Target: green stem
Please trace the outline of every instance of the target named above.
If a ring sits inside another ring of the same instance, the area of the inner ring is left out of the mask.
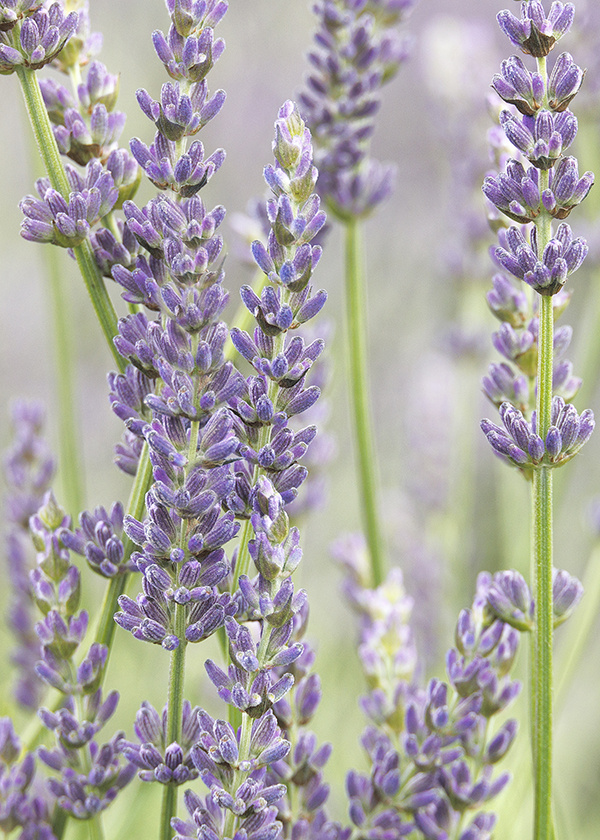
[[[185,632],[187,613],[186,605],[177,604],[175,612],[175,633],[179,640],[179,646],[171,653],[167,710],[167,733],[165,747],[175,742],[181,743],[182,717],[186,643]],[[171,820],[175,815],[177,804],[177,785],[168,784],[164,786],[161,816],[161,827],[160,836],[161,840],[171,840],[172,836]]]
[[[533,745],[534,749],[535,794],[535,840],[551,840],[552,801],[552,653],[553,631],[552,592],[552,470],[544,467],[535,471],[533,483],[534,507],[534,535],[536,559],[536,605],[535,664],[537,679],[534,709],[535,713]]]
[[[48,274],[53,326],[53,338],[55,350],[55,370],[57,397],[60,416],[58,434],[59,438],[60,468],[59,474],[62,480],[62,496],[68,511],[74,519],[83,508],[84,491],[83,470],[84,464],[80,452],[80,437],[76,418],[75,381],[75,359],[73,335],[71,327],[72,321],[68,297],[56,252],[52,248],[48,255]]]
[[[346,312],[350,374],[350,389],[353,419],[353,430],[358,461],[358,476],[360,495],[359,503],[364,526],[371,567],[371,586],[375,587],[382,583],[385,574],[384,545],[379,515],[377,470],[371,413],[369,404],[367,360],[367,315],[366,286],[364,274],[360,225],[355,218],[345,223]]]
[[[51,185],[67,199],[71,190],[54,137],[35,71],[22,67],[18,67],[16,73],[19,79],[26,107],[38,149],[43,160]],[[114,347],[113,338],[117,333],[117,317],[95,262],[89,240],[72,249],[76,259],[94,309],[117,367],[122,372],[125,368],[125,361]]]
[[[533,746],[535,807],[534,812],[535,840],[551,840],[553,835],[552,820],[552,694],[553,623],[552,568],[553,519],[552,494],[552,469],[546,465],[533,471],[533,543],[535,578],[536,625],[534,640],[534,659],[535,677]],[[538,367],[536,412],[538,433],[544,441],[551,423],[554,325],[552,296],[540,295],[539,300]],[[551,217],[543,211],[537,224],[538,250],[541,254],[551,236]],[[540,173],[540,191],[548,185],[548,172]]]

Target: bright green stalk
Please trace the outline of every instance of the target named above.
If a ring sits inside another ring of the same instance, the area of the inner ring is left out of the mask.
[[[179,645],[171,654],[167,708],[167,728],[166,747],[175,742],[181,743],[181,737],[186,644],[185,633],[187,606],[177,604],[175,612],[175,634],[179,640]],[[171,820],[175,815],[177,804],[177,796],[178,786],[174,784],[164,785],[161,818],[160,836],[161,840],[171,840],[173,833],[171,827]]]
[[[553,626],[552,570],[553,526],[552,491],[552,468],[543,465],[534,470],[532,490],[533,518],[533,562],[535,573],[535,615],[536,625],[534,639],[533,757],[534,761],[534,820],[535,840],[553,840],[552,814],[552,688]],[[538,316],[539,322],[536,414],[538,434],[544,441],[551,423],[554,325],[552,296],[540,295]],[[543,209],[536,221],[538,253],[542,254],[552,235],[551,216]],[[540,195],[549,185],[549,172],[540,170]],[[538,58],[538,71],[545,81],[547,77],[546,58]]]
[[[367,300],[360,226],[359,220],[353,219],[345,223],[346,313],[351,402],[353,418],[353,430],[358,461],[358,481],[360,496],[359,503],[364,525],[371,568],[371,587],[381,585],[385,575],[384,544],[379,516],[377,468],[373,432],[373,426],[369,402],[367,362]]]
[[[55,349],[55,369],[57,400],[60,411],[59,438],[60,466],[59,475],[62,481],[62,495],[67,510],[74,519],[82,509],[84,496],[83,461],[80,452],[80,437],[76,416],[76,402],[74,393],[75,361],[73,336],[70,326],[72,319],[67,295],[56,252],[49,249],[47,265],[53,325],[53,337]]]
[[[52,187],[68,199],[70,188],[54,137],[35,71],[22,67],[17,67],[16,72],[19,79],[26,107],[38,149],[40,153]],[[84,241],[81,245],[74,247],[73,251],[97,317],[117,367],[122,372],[125,368],[125,362],[114,346],[113,338],[117,333],[117,317],[95,262],[92,250],[88,241]]]

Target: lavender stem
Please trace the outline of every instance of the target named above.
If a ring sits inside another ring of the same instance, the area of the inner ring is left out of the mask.
[[[534,640],[534,665],[535,669],[533,739],[535,810],[534,823],[536,840],[551,840],[553,835],[552,820],[552,670],[553,636],[552,548],[553,533],[552,472],[548,467],[542,466],[533,472],[533,542],[535,575],[536,625]],[[539,295],[539,324],[536,414],[539,435],[544,441],[550,427],[553,389],[553,358],[554,320],[552,295]],[[551,215],[543,209],[536,223],[539,253],[543,252],[552,235]],[[540,193],[549,187],[549,171],[540,170]],[[547,79],[546,56],[537,58],[538,70],[543,79]]]
[[[375,588],[381,584],[385,575],[384,547],[379,512],[377,468],[373,435],[373,426],[369,402],[367,364],[366,290],[363,264],[360,222],[352,217],[345,225],[346,295],[346,309],[348,352],[350,372],[350,390],[353,418],[353,430],[358,461],[358,474],[362,516],[365,530],[371,568],[371,586]]]
[[[70,328],[71,318],[68,296],[65,289],[56,251],[49,249],[48,258],[48,277],[50,289],[49,294],[53,325],[53,337],[55,349],[55,372],[58,404],[60,412],[59,435],[59,476],[62,480],[62,497],[69,512],[73,518],[83,509],[83,464],[80,455],[80,438],[76,416],[76,401],[74,395],[74,344],[72,332]]]

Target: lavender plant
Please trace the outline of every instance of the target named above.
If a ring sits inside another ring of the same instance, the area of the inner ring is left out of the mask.
[[[535,837],[552,837],[552,728],[553,547],[552,470],[573,458],[590,437],[595,424],[592,411],[579,412],[559,394],[566,384],[566,399],[573,398],[578,384],[570,375],[570,367],[554,367],[554,349],[559,360],[570,339],[569,331],[554,329],[555,303],[569,275],[580,267],[588,251],[585,240],[574,237],[569,224],[563,221],[588,194],[595,178],[590,171],[580,177],[576,158],[564,154],[574,140],[578,122],[568,107],[580,87],[584,74],[567,52],[558,56],[550,72],[546,57],[573,24],[574,5],[555,2],[547,15],[541,2],[523,3],[520,18],[507,11],[498,14],[499,26],[515,47],[536,59],[536,71],[531,73],[517,55],[505,62],[493,82],[496,92],[519,112],[501,111],[500,120],[507,138],[522,156],[509,159],[504,173],[486,178],[483,189],[488,200],[511,220],[526,228],[512,227],[501,232],[500,246],[494,250],[494,257],[504,270],[526,283],[535,293],[534,312],[524,316],[528,304],[504,275],[497,276],[491,306],[503,323],[494,344],[522,373],[517,378],[509,366],[494,367],[502,397],[500,413],[504,428],[484,420],[481,426],[495,452],[532,479],[532,567],[536,596],[536,622],[532,668],[532,740],[535,781]],[[524,403],[525,412],[510,399]],[[526,325],[527,315],[535,315]]]
[[[492,155],[504,172],[487,176],[484,189],[501,243],[491,251],[496,264],[528,287],[497,273],[487,302],[501,324],[492,341],[503,360],[490,366],[483,393],[499,409],[502,425],[485,419],[481,426],[495,453],[532,484],[534,535],[532,585],[518,570],[479,572],[472,606],[460,610],[443,668],[414,642],[413,602],[398,564],[386,570],[368,394],[360,224],[391,191],[392,168],[368,157],[383,88],[407,56],[407,42],[398,30],[413,0],[324,0],[313,5],[319,24],[305,90],[276,109],[271,161],[263,170],[268,196],[257,213],[263,225],[250,249],[260,280],[240,287],[244,319],[231,321],[225,285],[226,209],[203,200],[220,186],[225,149],[208,152],[197,136],[209,125],[218,135],[226,93],[210,89],[226,45],[218,33],[228,12],[227,0],[166,0],[170,29],[152,33],[153,48],[168,76],[158,96],[140,88],[136,99],[155,136],[119,147],[126,116],[116,108],[119,80],[97,58],[101,45],[83,1],[0,0],[0,73],[18,79],[47,172],[21,204],[23,239],[68,250],[79,267],[117,369],[108,374],[108,403],[125,428],[114,459],[130,488],[129,500],[103,504],[96,483],[89,511],[75,490],[82,459],[73,441],[73,387],[67,348],[59,402],[62,472],[69,512],[51,489],[55,460],[41,439],[43,408],[19,402],[13,413],[14,441],[7,457],[7,549],[16,705],[37,715],[27,721],[7,695],[0,724],[0,827],[7,836],[61,840],[83,821],[93,837],[103,838],[103,814],[129,814],[136,836],[157,833],[162,840],[490,840],[528,784],[513,792],[498,765],[525,740],[517,700],[525,667],[518,654],[522,633],[532,634],[533,654],[527,677],[531,696],[536,840],[560,836],[552,817],[552,632],[572,614],[583,593],[577,578],[552,566],[552,471],[575,456],[593,433],[593,414],[571,405],[581,383],[566,358],[573,331],[553,324],[570,299],[563,289],[567,276],[582,265],[588,246],[563,220],[589,192],[594,178],[566,154],[576,138],[577,120],[568,108],[585,75],[565,52],[548,71],[545,56],[571,26],[574,7],[555,2],[547,16],[539,0],[523,2],[520,19],[505,11],[497,19],[513,44],[538,60],[535,73],[517,56],[505,61],[492,86],[509,107],[499,114],[503,132],[515,149],[510,160],[495,130]],[[327,241],[325,209],[345,227],[350,367],[359,465],[356,479],[365,534],[338,546],[345,599],[358,619],[357,666],[344,688],[361,694],[363,764],[350,768],[342,744],[332,745],[322,715],[331,681],[327,656],[310,641],[309,609],[334,608],[331,591],[320,600],[307,570],[320,574],[309,507],[299,494],[319,453],[322,364],[328,330],[318,318],[329,296],[313,282]],[[138,662],[143,700],[118,702],[131,686],[107,667],[129,649]],[[47,65],[70,80],[71,90],[43,72]],[[144,814],[140,790],[161,808]],[[64,311],[54,324],[57,335],[71,327]],[[336,772],[344,763],[346,803]],[[194,662],[203,665],[204,681],[195,679]],[[308,513],[302,538],[297,513]]]

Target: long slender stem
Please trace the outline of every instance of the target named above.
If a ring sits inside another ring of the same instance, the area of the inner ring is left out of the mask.
[[[353,429],[358,462],[358,474],[360,494],[360,508],[365,530],[371,565],[371,586],[378,586],[383,580],[385,574],[384,545],[379,515],[377,468],[369,397],[367,363],[366,291],[360,230],[360,223],[354,219],[345,224],[346,313],[350,372],[350,389],[353,419]]]
[[[534,744],[535,796],[535,840],[551,840],[552,804],[552,667],[553,625],[552,602],[552,471],[543,467],[534,473],[534,535],[536,559],[536,607],[535,662],[537,679],[535,701]]]
[[[38,149],[42,158],[52,186],[67,199],[69,195],[70,189],[66,174],[53,134],[35,71],[19,66],[16,71],[19,79],[26,107]],[[110,351],[119,370],[123,371],[126,363],[114,347],[113,338],[117,333],[117,317],[95,262],[90,244],[87,240],[73,250],[95,312],[104,334]]]
[[[167,710],[167,746],[175,742],[181,743],[182,717],[186,643],[185,630],[187,610],[185,606],[177,604],[175,614],[175,633],[179,639],[179,645],[171,654]],[[171,818],[175,815],[177,804],[177,786],[173,784],[164,785],[161,818],[161,829],[160,836],[161,840],[172,840]]]
[[[553,615],[552,582],[553,520],[552,495],[552,468],[542,465],[533,475],[533,540],[536,604],[536,624],[534,640],[534,703],[533,742],[535,807],[534,812],[535,840],[550,840],[553,836],[552,813],[552,739]],[[552,296],[540,295],[539,301],[538,366],[536,412],[538,433],[544,440],[551,424],[554,330]],[[551,236],[551,217],[544,210],[536,221],[538,253],[542,253]],[[540,172],[540,190],[547,188],[549,183],[549,172]],[[546,79],[546,59],[538,59],[538,69]]]
[[[53,339],[55,350],[55,379],[60,418],[58,434],[59,440],[60,464],[59,475],[62,481],[62,495],[68,512],[74,517],[83,509],[84,465],[80,450],[80,437],[77,421],[77,406],[75,396],[75,357],[73,336],[71,328],[72,318],[63,278],[56,252],[50,248],[48,263],[49,296],[51,306],[53,326]]]

